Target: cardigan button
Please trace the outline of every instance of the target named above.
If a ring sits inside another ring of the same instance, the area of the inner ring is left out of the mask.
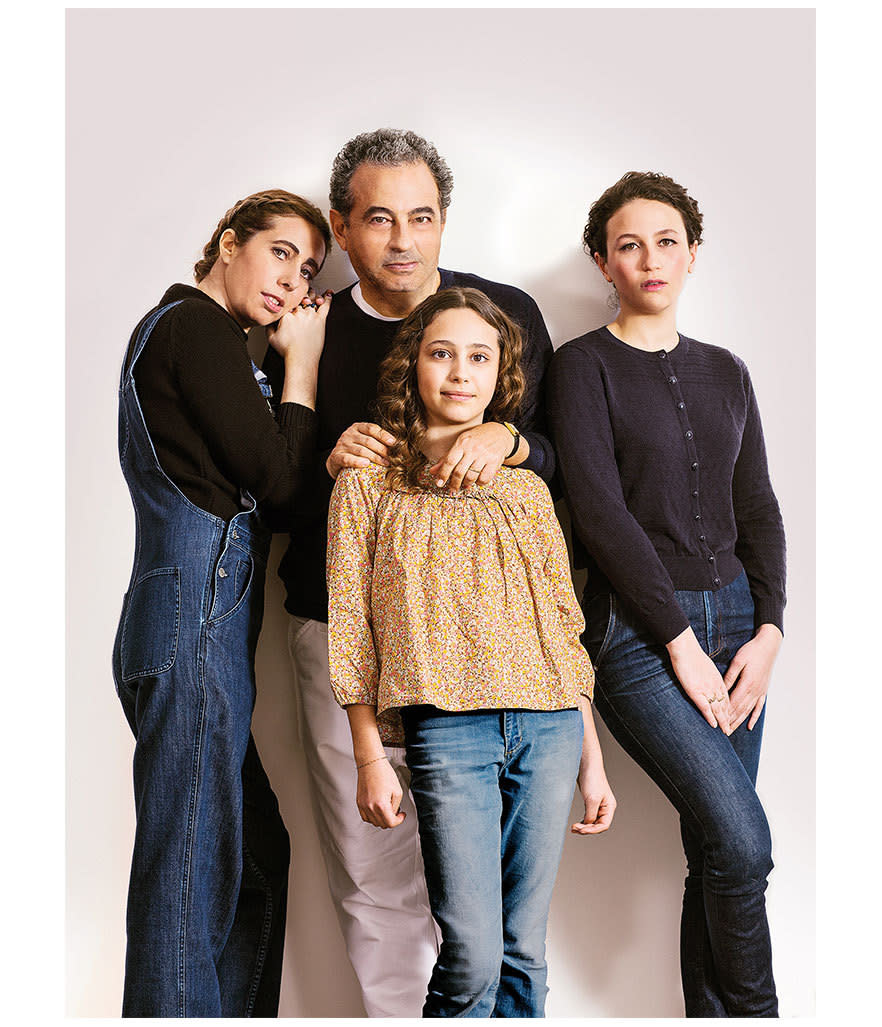
[[[703,534],[699,536],[699,540],[702,541],[706,541],[706,535]]]
[[[677,408],[681,410],[685,408],[685,402],[681,401],[680,400],[677,404]]]
[[[708,558],[708,560],[710,563],[714,563],[715,561],[715,557],[712,555],[711,554]]]
[[[672,376],[668,379],[670,384],[676,384],[678,379],[674,376]]]
[[[667,353],[666,355],[666,351],[662,350],[658,354],[660,359],[666,359]]]
[[[721,582],[719,578],[716,576],[713,580],[713,584],[716,586],[719,586]]]
[[[694,471],[698,469],[699,465],[698,462],[693,462],[691,465],[691,469]]]
[[[686,430],[685,435],[686,439],[690,439],[690,440],[694,437],[694,433],[690,430]]]

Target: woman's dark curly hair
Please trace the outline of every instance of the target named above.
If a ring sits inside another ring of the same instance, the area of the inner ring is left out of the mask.
[[[700,244],[703,218],[696,201],[687,193],[686,189],[667,176],[656,172],[631,172],[626,174],[599,197],[590,208],[588,221],[583,232],[583,245],[586,253],[593,258],[596,252],[606,261],[607,255],[606,231],[609,220],[622,206],[635,199],[655,200],[673,207],[681,214],[686,230],[689,245]]]
[[[420,449],[426,430],[425,410],[418,390],[417,363],[424,332],[441,312],[451,309],[470,309],[496,331],[500,352],[498,377],[494,394],[484,413],[485,420],[505,421],[515,419],[525,390],[525,379],[521,369],[522,337],[519,327],[481,291],[473,288],[454,287],[441,290],[424,300],[402,323],[380,368],[378,394],[375,406],[378,423],[397,438],[396,444],[389,448],[390,469],[387,480],[391,487],[418,487],[428,460]]]

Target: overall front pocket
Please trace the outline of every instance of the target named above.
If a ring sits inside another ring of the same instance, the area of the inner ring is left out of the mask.
[[[254,571],[254,560],[248,553],[231,547],[224,553],[215,572],[214,591],[208,623],[214,625],[233,615],[245,601],[251,585]]]
[[[161,674],[170,670],[175,661],[180,623],[180,569],[176,567],[154,569],[143,575],[130,590],[125,614],[120,646],[121,679],[126,682],[136,678]]]

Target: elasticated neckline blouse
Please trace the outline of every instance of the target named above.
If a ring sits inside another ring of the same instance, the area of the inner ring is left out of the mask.
[[[452,494],[428,484],[419,489],[389,488],[383,467],[343,470],[337,480],[330,503],[328,559],[330,673],[335,696],[341,705],[360,703],[377,706],[380,733],[385,744],[403,744],[398,708],[427,703],[445,710],[508,709],[556,710],[575,707],[580,695],[593,696],[593,667],[578,639],[585,625],[572,586],[566,547],[547,486],[532,472],[502,467],[492,483]]]

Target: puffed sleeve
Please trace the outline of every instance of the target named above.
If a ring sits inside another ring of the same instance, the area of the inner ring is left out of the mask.
[[[580,679],[580,693],[593,700],[595,675],[592,663],[580,640],[585,625],[584,618],[573,587],[569,557],[564,537],[548,490],[543,487],[544,496],[540,498],[536,521],[541,527],[546,546],[545,574],[551,594],[557,608],[565,650]]]
[[[327,579],[329,600],[328,615],[330,680],[336,700],[340,705],[361,704],[377,706],[379,671],[372,629],[371,594],[375,541],[376,491],[369,476],[354,469],[344,469],[338,476],[331,497],[328,518]]]

